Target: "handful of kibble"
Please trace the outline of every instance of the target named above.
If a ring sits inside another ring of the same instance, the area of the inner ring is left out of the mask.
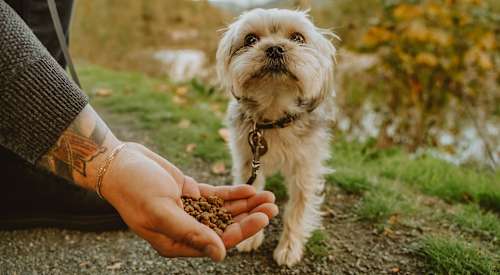
[[[222,198],[215,196],[211,196],[207,198],[203,197],[196,199],[189,197],[185,196],[181,197],[185,212],[197,219],[200,222],[208,226],[213,230],[220,236],[221,236],[224,231],[230,224],[234,223],[231,213],[227,209],[223,208],[224,201]]]

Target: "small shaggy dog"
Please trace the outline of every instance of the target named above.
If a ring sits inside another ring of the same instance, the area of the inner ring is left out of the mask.
[[[332,100],[334,96],[333,85],[333,72],[335,48],[325,36],[329,35],[335,37],[333,33],[317,28],[310,21],[306,12],[277,9],[256,9],[245,13],[229,26],[220,42],[217,52],[217,70],[222,86],[234,96],[229,105],[227,117],[230,135],[230,146],[233,162],[233,174],[236,184],[252,184],[258,189],[263,189],[266,176],[280,171],[285,179],[289,196],[284,215],[284,228],[279,244],[274,252],[274,258],[278,264],[291,266],[300,261],[303,254],[303,248],[312,231],[320,226],[321,218],[320,206],[323,200],[324,176],[330,170],[323,164],[329,157],[330,126],[333,116]],[[262,231],[237,246],[240,251],[249,251],[259,248],[265,236]]]

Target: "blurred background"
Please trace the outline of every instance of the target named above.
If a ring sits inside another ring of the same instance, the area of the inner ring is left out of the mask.
[[[336,72],[337,111],[330,159],[327,164],[336,171],[325,178],[324,223],[307,241],[303,262],[291,268],[276,265],[272,256],[282,229],[280,217],[274,218],[266,231],[266,240],[257,252],[248,254],[230,250],[224,262],[216,264],[207,259],[163,259],[145,242],[130,232],[87,233],[52,229],[0,231],[0,274],[373,274],[500,274],[500,169],[496,169],[500,162],[500,0],[494,0],[192,0],[81,0],[76,2],[69,44],[83,87],[94,107],[120,139],[144,144],[177,165],[185,173],[200,181],[216,185],[231,184],[231,160],[227,146],[228,132],[223,122],[229,96],[218,88],[214,67],[215,51],[223,28],[242,12],[255,7],[276,7],[308,9],[316,25],[334,30],[342,40],[332,41],[338,49]],[[266,188],[275,194],[278,205],[282,207],[288,196],[283,178],[278,174],[266,179]]]
[[[132,0],[87,0],[77,2],[71,37],[71,50],[78,60],[118,70],[137,71],[178,83],[196,80],[209,88],[217,90],[214,67],[215,52],[222,29],[240,13],[255,7],[277,7],[309,9],[313,21],[321,27],[332,29],[341,37],[342,41],[333,41],[338,48],[338,63],[336,68],[338,109],[336,130],[348,140],[356,139],[362,142],[371,142],[381,149],[399,144],[411,152],[430,151],[437,156],[458,164],[472,162],[493,166],[500,162],[500,53],[498,44],[500,33],[500,1],[490,0],[362,0],[304,0],[300,1],[270,0],[211,0],[207,1],[171,0],[136,1]]]

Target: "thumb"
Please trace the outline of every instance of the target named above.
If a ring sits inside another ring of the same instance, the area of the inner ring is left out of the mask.
[[[189,215],[172,200],[168,199],[166,204],[164,200],[159,209],[159,218],[156,224],[157,226],[156,230],[170,238],[180,243],[199,251],[210,258],[214,261],[221,261],[225,258],[226,250],[222,240],[215,232]]]

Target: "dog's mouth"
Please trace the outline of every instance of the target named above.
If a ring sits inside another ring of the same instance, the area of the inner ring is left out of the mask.
[[[264,74],[269,74],[274,75],[285,74],[289,72],[289,71],[286,65],[281,61],[274,61],[272,60],[265,65],[264,65],[262,69],[261,69]]]
[[[287,76],[294,80],[298,80],[298,78],[289,70],[287,66],[283,60],[270,60],[258,70],[254,73],[250,79],[260,79],[266,77],[276,77]]]

